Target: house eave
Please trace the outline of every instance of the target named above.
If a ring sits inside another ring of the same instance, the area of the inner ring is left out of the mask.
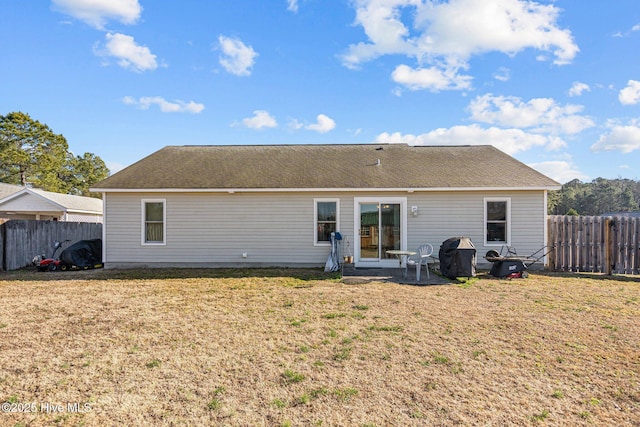
[[[91,188],[90,191],[100,193],[226,193],[230,194],[241,193],[308,193],[329,192],[336,193],[341,192],[345,193],[382,192],[405,192],[409,193],[418,192],[467,192],[471,191],[475,192],[498,191],[541,191],[560,190],[561,186],[534,186],[530,187],[423,187],[409,188],[405,187],[389,188],[194,188]]]
[[[1,200],[0,201],[0,205],[13,200],[17,199],[25,195],[30,195],[56,208],[56,211],[60,211],[64,212],[68,209],[66,207],[39,194],[33,191],[28,188],[25,188]]]

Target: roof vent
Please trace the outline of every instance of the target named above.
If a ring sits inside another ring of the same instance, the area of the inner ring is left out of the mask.
[[[381,164],[381,160],[379,159],[377,159],[376,166],[380,166]]]

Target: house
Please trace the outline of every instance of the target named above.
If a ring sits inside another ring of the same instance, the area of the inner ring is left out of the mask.
[[[22,219],[49,220],[71,222],[84,222],[101,223],[103,214],[103,203],[100,199],[49,192],[37,189],[2,183],[0,183],[0,218],[7,219]]]
[[[449,237],[464,236],[471,238],[477,248],[480,262],[486,251],[508,245],[516,247],[519,253],[533,253],[546,243],[547,191],[561,188],[560,184],[491,146],[421,146],[364,144],[360,145],[168,146],[96,184],[91,191],[102,192],[105,205],[103,258],[106,267],[165,266],[215,267],[230,266],[323,266],[330,251],[330,232],[341,232],[343,254],[353,254],[356,267],[397,267],[397,260],[385,252],[391,249],[414,249],[424,243],[431,243],[437,251],[441,243]]]

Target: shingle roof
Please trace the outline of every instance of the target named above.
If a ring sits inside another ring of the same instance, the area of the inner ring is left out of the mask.
[[[103,201],[100,199],[89,197],[72,195],[50,192],[38,189],[30,189],[30,191],[43,197],[52,202],[64,207],[67,211],[78,212],[86,212],[103,213]]]
[[[94,191],[124,190],[191,189],[362,189],[411,189],[482,188],[559,188],[560,184],[491,146],[411,146],[398,144],[382,145],[369,144],[357,145],[344,145],[184,146],[168,146],[94,185]]]
[[[24,187],[11,184],[1,183],[0,184],[0,200],[4,199],[4,198],[16,193],[22,190]]]

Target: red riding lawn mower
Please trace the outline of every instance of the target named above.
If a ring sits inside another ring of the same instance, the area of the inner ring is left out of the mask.
[[[56,254],[63,244],[71,240],[65,240],[61,242],[59,241],[54,242],[54,248],[51,256],[47,258],[45,254],[35,256],[33,259],[33,263],[36,267],[38,271],[51,271],[66,270],[65,266],[60,260],[55,258]]]
[[[66,248],[60,253],[58,259],[55,254],[61,249],[62,245],[71,240],[58,241],[54,242],[54,249],[49,259],[44,254],[33,257],[33,263],[36,267],[38,271],[56,271],[79,270],[84,270],[103,267],[102,260],[102,243],[101,239],[94,239],[92,240],[82,240],[75,243]]]

